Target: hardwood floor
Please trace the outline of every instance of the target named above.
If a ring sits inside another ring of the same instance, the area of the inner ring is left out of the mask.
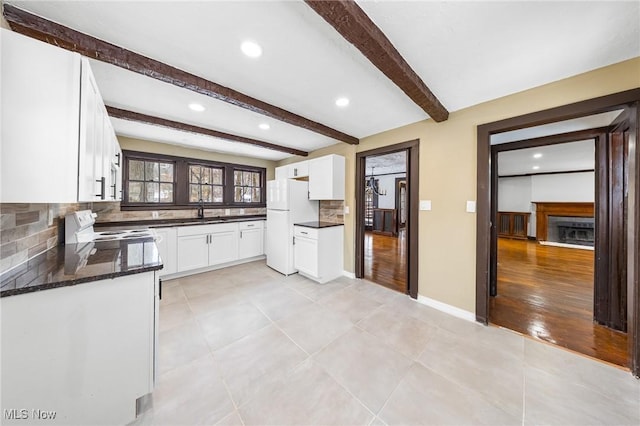
[[[389,288],[403,293],[407,293],[407,275],[406,234],[405,230],[400,230],[398,237],[388,236],[377,234],[367,231],[364,238],[364,277],[369,280]]]
[[[540,245],[532,241],[498,238],[498,295],[490,300],[490,322],[570,349],[592,357],[622,366],[628,366],[627,334],[593,323],[593,299],[594,251]]]

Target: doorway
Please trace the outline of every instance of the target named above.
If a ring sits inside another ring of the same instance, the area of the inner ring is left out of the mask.
[[[557,142],[551,138],[539,138],[528,148],[521,143],[508,143],[492,146],[492,157],[497,159],[497,217],[496,281],[492,283],[489,316],[490,323],[621,366],[628,365],[627,336],[625,330],[613,328],[598,321],[595,310],[596,282],[594,274],[596,239],[596,143],[602,144],[599,138],[584,138],[584,132],[578,132],[574,141]],[[603,193],[598,201],[602,204]],[[608,120],[613,120],[615,113]]]
[[[355,265],[356,277],[364,278],[417,298],[418,286],[418,178],[419,141],[416,140],[362,152],[356,154],[356,248]],[[384,169],[384,164],[395,164],[396,169]]]
[[[365,201],[364,278],[370,281],[402,293],[407,294],[407,261],[406,238],[406,186],[407,150],[401,150],[396,152],[365,157],[365,166],[366,172],[364,185]],[[405,220],[401,221],[404,213]]]
[[[595,290],[594,319],[600,323],[606,317],[624,316],[627,324],[628,348],[629,359],[628,366],[634,375],[640,375],[640,288],[638,284],[638,273],[640,269],[640,248],[638,242],[640,227],[640,187],[635,183],[640,173],[640,152],[636,148],[639,121],[637,103],[640,99],[640,88],[576,103],[479,126],[478,131],[478,188],[476,292],[476,318],[479,322],[488,323],[490,310],[490,296],[493,290],[492,285],[496,277],[497,223],[493,218],[496,212],[496,162],[492,160],[491,136],[526,129],[622,109],[626,110],[626,128],[621,137],[626,142],[628,163],[626,173],[628,198],[625,210],[614,197],[616,189],[611,173],[615,168],[612,162],[611,126],[597,130],[607,149],[596,152],[596,157],[604,156],[608,163],[599,162],[595,174],[601,178],[596,184],[601,194],[604,186],[607,196],[605,202],[598,203],[596,197],[596,231]],[[622,314],[611,297],[621,293],[622,286],[627,295],[626,311]],[[617,216],[623,214],[624,220],[612,228],[613,221],[606,214]],[[611,253],[612,243],[617,252],[615,256],[597,255]],[[608,265],[607,274],[603,272],[603,264]],[[554,133],[559,140],[566,135]],[[616,274],[619,279],[615,282],[611,279]],[[608,164],[608,169],[602,169],[602,164]],[[600,312],[604,308],[606,315]],[[599,305],[606,301],[606,306]]]

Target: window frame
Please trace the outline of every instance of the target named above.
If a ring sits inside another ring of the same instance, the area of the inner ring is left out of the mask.
[[[223,169],[223,203],[208,202],[203,205],[208,208],[266,208],[266,168],[248,165],[230,163],[201,159],[127,150],[123,150],[122,197],[121,210],[159,210],[182,209],[191,209],[198,206],[200,202],[189,202],[189,165],[198,165]],[[136,160],[170,162],[174,163],[174,203],[128,203],[129,160]],[[234,174],[235,170],[256,172],[260,173],[261,203],[234,202]]]

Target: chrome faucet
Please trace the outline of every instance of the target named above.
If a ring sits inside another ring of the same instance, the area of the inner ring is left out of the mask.
[[[204,204],[203,199],[199,199],[198,216],[199,219],[203,219],[204,217]]]

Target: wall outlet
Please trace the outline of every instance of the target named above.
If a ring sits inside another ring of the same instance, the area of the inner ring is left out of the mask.
[[[152,213],[152,217],[153,219],[157,219],[159,216],[159,215],[157,211],[153,211]]]
[[[242,207],[240,210],[240,215],[244,215],[245,211],[244,207],[243,209]]]
[[[476,212],[476,202],[474,201],[467,201],[466,204],[466,212],[468,212],[472,213]]]
[[[428,211],[432,210],[432,205],[431,200],[420,200],[419,205],[419,209],[424,211]]]
[[[225,215],[228,216],[230,215],[230,209],[225,209]]]
[[[349,206],[344,206],[344,214],[349,214],[350,208],[349,210]]]

